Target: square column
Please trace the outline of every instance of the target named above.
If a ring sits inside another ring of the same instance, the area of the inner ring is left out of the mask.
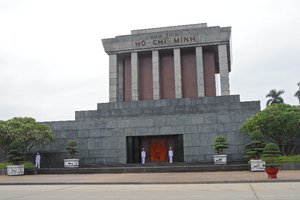
[[[137,52],[132,52],[131,55],[131,69],[132,85],[132,101],[138,101],[139,99],[139,91],[138,87],[139,83],[138,76],[139,73],[138,68],[138,56]]]
[[[159,52],[157,51],[152,51],[152,66],[153,82],[153,99],[155,100],[160,99],[160,87],[159,76],[160,78],[159,69]]]
[[[117,100],[118,102],[123,101],[124,101],[124,67],[123,62],[118,60],[117,63],[118,66],[117,71]]]
[[[203,97],[205,96],[204,81],[204,76],[203,56],[202,47],[196,47],[196,63],[197,79],[197,83],[198,97]]]
[[[174,67],[175,89],[175,98],[182,98],[182,91],[181,74],[181,64],[180,49],[174,49]]]
[[[221,95],[230,95],[229,82],[229,74],[228,63],[227,50],[227,46],[225,45],[218,45],[218,53],[219,61],[220,75],[220,79]]]
[[[112,54],[110,55],[109,56],[109,101],[112,102],[116,102],[117,100],[117,67],[117,56],[116,54]]]

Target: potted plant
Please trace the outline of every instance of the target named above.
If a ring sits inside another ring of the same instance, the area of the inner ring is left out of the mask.
[[[18,138],[12,142],[9,147],[9,149],[7,155],[8,160],[13,164],[11,165],[7,165],[7,175],[24,175],[24,165],[20,164],[20,162],[24,160],[24,154],[21,149],[22,149],[23,144],[24,145],[21,139]]]
[[[75,158],[75,154],[78,153],[77,146],[77,142],[74,140],[69,140],[67,144],[67,145],[66,149],[70,157],[69,159],[64,159],[64,167],[70,167],[75,168],[79,166],[79,159],[77,159]]]
[[[279,164],[277,163],[276,162],[279,156],[281,155],[280,152],[278,145],[273,143],[269,143],[264,147],[263,154],[263,159],[266,163],[265,166],[265,170],[268,175],[268,178],[272,178],[276,179],[277,178],[277,174],[279,170]]]
[[[260,159],[263,151],[264,149],[265,144],[263,141],[263,136],[261,132],[259,131],[253,131],[250,136],[251,141],[248,145],[247,143],[245,153],[246,154],[244,157],[249,160],[250,167],[251,171],[264,171],[265,169],[265,162]]]
[[[225,136],[219,135],[217,136],[216,136],[215,140],[215,144],[213,144],[214,148],[217,154],[212,156],[214,157],[214,164],[226,164],[227,162],[227,155],[224,154],[224,149],[229,147],[228,146],[229,144],[227,143],[225,138],[223,137]]]

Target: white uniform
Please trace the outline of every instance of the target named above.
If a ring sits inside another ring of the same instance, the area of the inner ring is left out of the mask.
[[[168,152],[169,162],[169,163],[173,163],[173,150],[170,148]]]
[[[35,159],[35,167],[40,168],[40,164],[41,156],[40,157],[39,153],[37,153]]]
[[[141,156],[142,164],[145,164],[146,155],[146,151],[144,150],[141,151]]]

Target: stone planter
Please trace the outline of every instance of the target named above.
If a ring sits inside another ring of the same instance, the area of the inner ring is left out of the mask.
[[[227,164],[227,155],[213,155],[214,159],[214,164]]]
[[[79,159],[64,159],[64,167],[71,168],[77,168],[79,165]]]
[[[261,159],[251,159],[250,162],[250,170],[255,172],[256,171],[265,171],[265,161],[259,160]]]
[[[11,176],[20,175],[24,175],[24,165],[7,165],[7,175]]]

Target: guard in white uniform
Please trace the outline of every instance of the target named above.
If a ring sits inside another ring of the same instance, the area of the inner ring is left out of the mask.
[[[146,156],[146,152],[144,148],[142,148],[141,154],[141,158],[142,164],[145,164]]]
[[[168,155],[169,159],[169,163],[173,163],[173,151],[172,147],[169,147]]]
[[[40,168],[40,163],[41,157],[39,153],[37,153],[35,159],[35,167]]]

